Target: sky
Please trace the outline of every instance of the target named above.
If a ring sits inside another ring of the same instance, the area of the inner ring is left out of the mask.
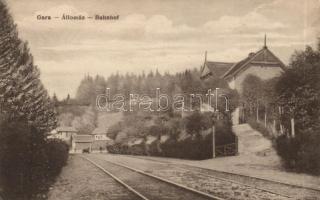
[[[213,61],[238,62],[252,52],[258,51],[263,46],[264,34],[267,34],[267,45],[286,65],[295,50],[303,50],[306,45],[315,46],[316,38],[320,36],[320,0],[174,0],[58,0],[7,0],[8,7],[18,27],[20,37],[28,42],[35,63],[41,71],[41,78],[50,95],[56,93],[59,98],[64,98],[69,94],[73,97],[81,80],[87,73],[93,76],[97,74],[107,77],[113,73],[140,73],[158,69],[161,73],[165,72],[174,73],[193,68],[199,68],[203,64],[205,51],[208,51],[208,60]],[[77,21],[65,21],[57,19],[47,20],[37,20],[38,15],[62,16],[62,14],[92,16],[96,14],[105,15],[120,15],[119,20],[111,21],[97,21],[93,20]]]

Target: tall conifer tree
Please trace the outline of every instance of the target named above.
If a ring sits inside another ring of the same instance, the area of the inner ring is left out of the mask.
[[[54,107],[50,99],[48,94],[39,78],[40,74],[39,69],[34,65],[32,56],[29,50],[27,43],[19,39],[17,29],[4,1],[0,0],[0,101],[1,115],[12,120],[27,120],[28,122],[33,124],[41,130],[47,131],[51,129],[56,125],[56,121]]]

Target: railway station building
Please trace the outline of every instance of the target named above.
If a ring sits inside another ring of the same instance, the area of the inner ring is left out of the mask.
[[[221,78],[227,81],[230,88],[237,90],[241,97],[242,89],[242,84],[245,79],[249,74],[254,75],[258,77],[262,80],[270,79],[280,75],[286,68],[283,62],[267,47],[265,38],[264,46],[256,52],[249,53],[247,57],[235,63],[231,62],[221,62],[207,61],[206,56],[205,57],[205,61],[201,69],[201,78],[204,79],[208,78],[211,76]],[[232,114],[232,120],[234,125],[238,124],[244,120],[240,119],[243,118],[243,110],[240,105]]]

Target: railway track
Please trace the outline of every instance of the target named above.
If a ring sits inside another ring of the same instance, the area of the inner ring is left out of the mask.
[[[228,181],[244,185],[268,192],[291,198],[308,199],[316,199],[314,200],[320,199],[320,189],[305,186],[301,185],[296,185],[288,183],[281,182],[273,180],[265,179],[257,177],[250,176],[228,172],[211,169],[208,169],[181,164],[178,164],[178,168],[186,169],[191,170],[195,172],[201,173],[201,174]]]
[[[309,199],[320,200],[320,190],[318,189],[308,187],[304,186],[295,185],[272,180],[268,180],[256,177],[249,176],[245,175],[215,170],[200,168],[189,166],[183,166],[182,164],[181,168],[187,169],[215,178],[227,181],[238,184],[241,184],[249,187],[253,187],[256,189],[267,192],[275,194],[294,199]]]
[[[68,165],[65,167],[60,175],[52,186],[48,194],[48,200],[62,200],[66,199],[71,200],[71,199],[80,200],[104,200],[108,199],[117,200],[142,200],[139,197],[120,184],[114,179],[112,177],[108,176],[102,171],[99,168],[93,167],[91,163],[76,155],[71,155],[68,161]],[[9,200],[9,198],[4,198],[4,200]]]
[[[181,171],[186,170],[195,174],[201,175],[201,176],[219,180],[230,183],[244,186],[248,188],[253,188],[259,191],[277,195],[280,197],[291,199],[320,199],[320,190],[313,188],[285,183],[254,177],[238,174],[209,169],[200,168],[182,164],[172,164],[168,162],[155,160],[154,159],[137,157],[131,156],[124,156],[134,159],[142,160],[157,163],[153,166],[157,169],[154,171],[159,171],[159,174],[162,168],[171,169],[177,169],[177,171]],[[159,167],[159,163],[163,165],[163,168]],[[153,165],[148,164],[151,169]]]
[[[218,200],[226,200],[223,198],[212,195],[175,183],[171,181],[142,171],[125,165],[104,160],[82,156],[86,160],[101,170],[106,174],[114,179],[119,183],[129,190],[137,197],[144,200],[165,200],[179,200],[177,199],[186,200],[196,200],[207,200],[211,199]]]

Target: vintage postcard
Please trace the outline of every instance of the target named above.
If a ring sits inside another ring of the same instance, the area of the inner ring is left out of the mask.
[[[197,199],[238,200],[251,200],[320,199],[320,0],[95,0],[0,0],[0,200],[165,200],[193,200]]]

